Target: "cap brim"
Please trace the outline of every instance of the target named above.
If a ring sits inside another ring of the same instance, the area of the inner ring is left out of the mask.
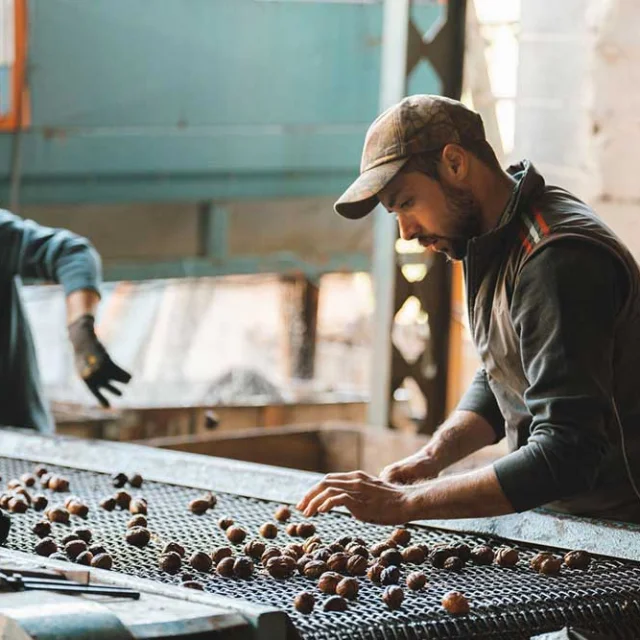
[[[334,205],[334,210],[340,215],[349,219],[359,219],[370,213],[379,202],[377,195],[397,174],[407,162],[409,158],[403,158],[391,161],[373,168],[361,174],[342,195]]]

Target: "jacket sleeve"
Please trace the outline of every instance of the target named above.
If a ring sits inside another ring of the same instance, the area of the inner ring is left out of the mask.
[[[18,276],[27,279],[42,279],[62,284],[66,295],[80,289],[92,289],[99,293],[101,281],[101,262],[98,254],[88,240],[67,230],[44,227],[30,220],[26,220],[0,209],[0,273],[7,278]]]
[[[469,387],[459,402],[456,409],[474,412],[484,418],[492,427],[496,435],[496,443],[505,436],[504,420],[494,395],[487,381],[486,372],[483,368],[479,368],[476,372],[474,377]]]
[[[597,481],[600,465],[610,445],[605,430],[606,421],[612,410],[614,325],[625,287],[624,275],[615,258],[604,249],[581,240],[558,240],[534,255],[523,268],[514,290],[511,308],[511,316],[519,338],[523,368],[529,384],[523,398],[532,417],[527,445],[495,462],[494,467],[503,490],[516,511],[522,511],[589,490]]]

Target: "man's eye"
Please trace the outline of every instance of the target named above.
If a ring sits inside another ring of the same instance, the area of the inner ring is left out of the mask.
[[[400,205],[400,209],[406,209],[410,207],[413,203],[413,198],[410,198],[406,200]]]

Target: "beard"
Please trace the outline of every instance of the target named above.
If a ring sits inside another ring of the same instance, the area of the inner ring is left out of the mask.
[[[468,241],[482,233],[482,216],[480,204],[470,191],[440,183],[447,203],[451,233],[442,239],[449,245],[444,252],[449,260],[462,260],[466,257],[468,249]]]

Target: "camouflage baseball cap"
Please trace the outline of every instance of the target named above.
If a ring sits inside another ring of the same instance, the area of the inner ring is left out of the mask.
[[[450,143],[462,144],[486,139],[481,116],[457,101],[436,95],[414,95],[406,98],[380,115],[369,128],[365,140],[360,169],[360,175],[334,205],[335,211],[346,218],[356,219],[364,217],[379,203],[377,193],[387,185],[414,154],[440,149]]]

